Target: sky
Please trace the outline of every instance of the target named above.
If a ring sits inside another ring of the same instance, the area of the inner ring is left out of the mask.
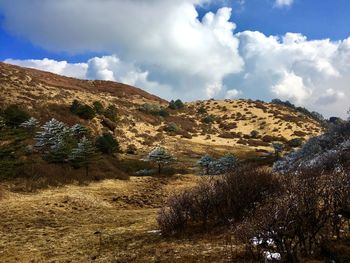
[[[181,99],[185,101],[214,98],[219,99],[252,98],[268,101],[274,98],[279,98],[321,113],[326,117],[334,116],[347,117],[350,75],[350,1],[344,0],[154,0],[0,0],[0,60],[9,63],[48,71],[63,75],[85,79],[113,80],[136,86],[166,99]]]

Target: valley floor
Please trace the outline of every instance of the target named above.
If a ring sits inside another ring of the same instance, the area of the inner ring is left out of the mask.
[[[164,203],[165,198],[172,192],[195,184],[200,179],[193,175],[186,175],[169,178],[141,177],[132,177],[129,181],[115,180],[107,180],[83,186],[73,185],[41,191],[33,194],[12,193],[6,192],[0,202],[0,262],[175,262],[224,262],[229,248],[225,244],[225,239],[219,235],[205,235],[174,239],[166,239],[160,236],[156,220],[159,209]]]

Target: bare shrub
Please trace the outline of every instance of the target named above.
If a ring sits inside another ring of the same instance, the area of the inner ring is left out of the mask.
[[[277,181],[269,171],[249,166],[244,166],[222,177],[214,177],[205,178],[195,187],[191,189],[175,195],[169,198],[166,208],[162,209],[158,217],[158,223],[164,235],[170,235],[181,232],[189,226],[200,226],[205,229],[209,226],[220,224],[228,225],[231,222],[241,220],[244,216],[272,193],[276,192],[279,188]]]
[[[318,170],[306,170],[298,174],[287,175],[283,177],[284,190],[282,195],[272,197],[264,204],[262,204],[240,224],[238,225],[234,234],[237,239],[256,248],[256,253],[263,253],[267,251],[272,251],[280,253],[283,262],[300,262],[302,259],[319,254],[322,243],[335,237],[339,238],[342,224],[339,214],[343,207],[346,207],[350,188],[348,174],[342,172],[330,174],[323,174],[318,172]]]

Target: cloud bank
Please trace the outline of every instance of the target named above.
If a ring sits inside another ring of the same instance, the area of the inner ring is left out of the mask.
[[[275,6],[280,8],[283,7],[287,7],[292,5],[294,1],[295,0],[276,0],[275,2]]]
[[[347,84],[350,80],[350,38],[335,42],[328,39],[309,41],[305,36],[295,33],[287,33],[283,36],[267,36],[260,32],[247,31],[235,33],[236,25],[231,21],[232,9],[224,7],[214,12],[209,12],[200,19],[196,8],[200,5],[208,4],[209,0],[112,0],[78,0],[74,1],[68,0],[55,1],[47,0],[37,0],[29,2],[24,0],[0,1],[0,5],[7,30],[32,42],[48,50],[72,53],[101,52],[112,55],[92,58],[82,63],[74,64],[63,61],[45,60],[5,60],[9,63],[37,68],[68,76],[91,79],[113,80],[137,86],[167,99],[180,98],[187,100],[210,98],[227,98],[248,97],[268,100],[279,97],[321,112],[327,116],[332,115],[345,116],[350,91]],[[294,2],[290,0],[276,0],[276,6],[289,6]]]

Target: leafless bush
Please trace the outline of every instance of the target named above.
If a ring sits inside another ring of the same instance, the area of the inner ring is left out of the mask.
[[[228,224],[231,222],[241,220],[243,216],[253,209],[270,195],[280,189],[277,181],[269,171],[253,167],[244,166],[239,168],[235,171],[221,177],[209,178],[205,178],[198,186],[169,198],[167,207],[162,209],[158,218],[158,222],[164,235],[171,235],[182,231],[189,226],[200,226],[206,229],[209,225]]]
[[[255,247],[258,253],[269,251],[274,251],[280,253],[283,262],[299,262],[303,258],[316,255],[320,252],[321,243],[331,239],[340,237],[340,230],[342,227],[342,221],[338,214],[347,206],[350,187],[348,174],[341,172],[330,174],[323,174],[315,170],[308,170],[295,175],[287,175],[283,177],[284,190],[282,195],[269,199],[265,204],[260,204],[258,208],[237,226],[234,235],[240,241]]]

